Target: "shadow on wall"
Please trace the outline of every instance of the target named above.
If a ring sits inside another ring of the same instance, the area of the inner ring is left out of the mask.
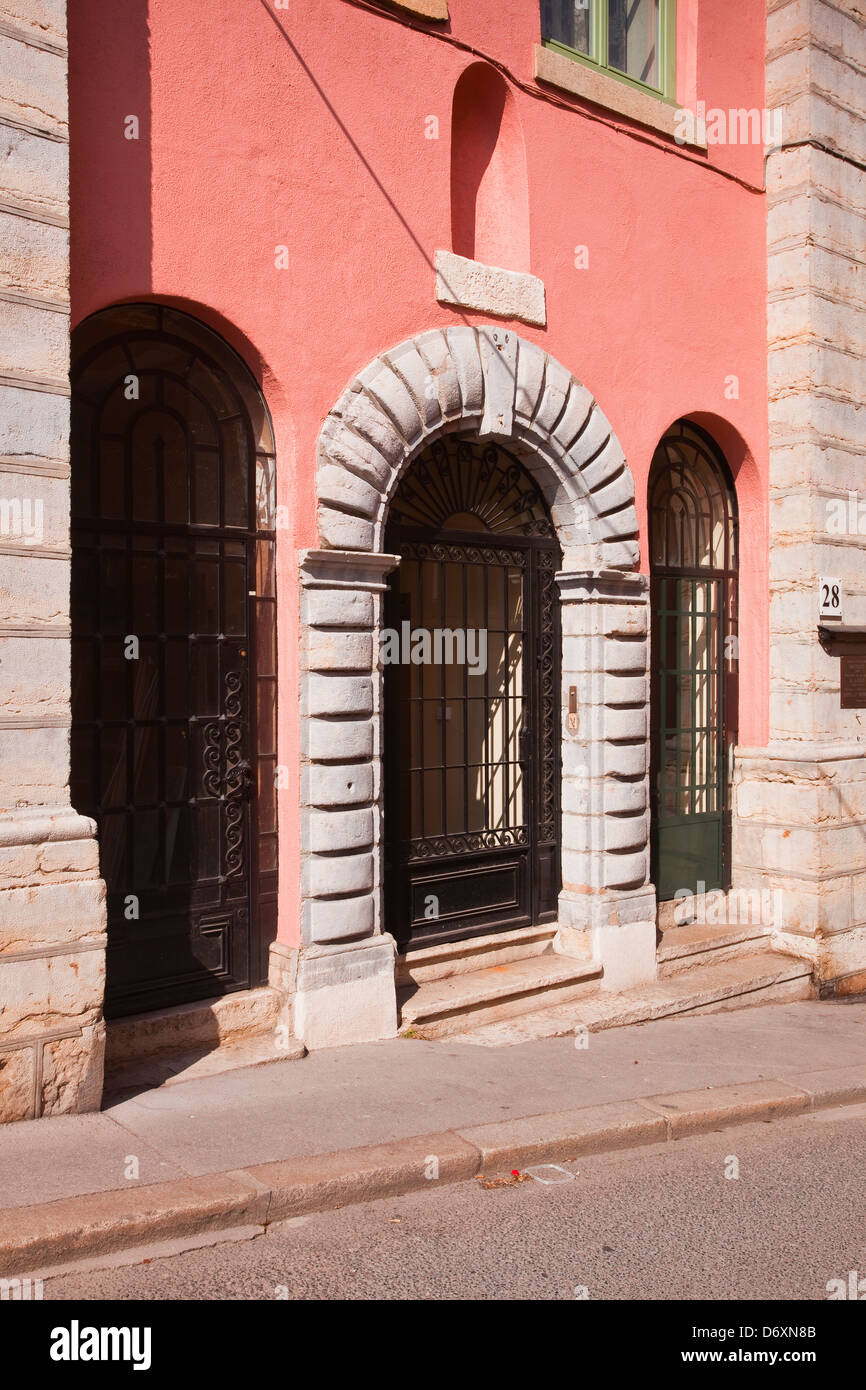
[[[152,238],[151,75],[148,0],[123,0],[123,22],[119,24],[116,0],[77,0],[68,7],[69,69],[71,270],[72,323],[98,305],[80,303],[79,285],[105,286],[108,290],[98,302],[147,294],[152,291]],[[108,81],[100,81],[99,73],[111,74]]]
[[[498,72],[485,63],[474,63],[463,72],[455,88],[452,110],[451,170],[452,246],[456,254],[494,266],[517,271],[530,270],[529,217],[525,148],[519,114],[513,94]]]

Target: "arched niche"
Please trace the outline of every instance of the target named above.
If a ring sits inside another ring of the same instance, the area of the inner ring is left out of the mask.
[[[497,71],[486,63],[473,63],[463,72],[455,87],[452,110],[451,171],[452,245],[455,254],[493,266],[518,271],[528,271],[530,254],[528,196],[524,140],[518,111],[512,91]]]

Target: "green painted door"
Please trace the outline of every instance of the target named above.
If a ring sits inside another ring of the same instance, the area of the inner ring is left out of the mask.
[[[730,887],[730,820],[729,765],[736,738],[736,700],[738,653],[736,626],[736,528],[735,501],[724,460],[709,437],[688,422],[680,422],[665,435],[654,458],[650,486],[652,641],[652,753],[653,875],[660,901],[670,901],[681,891],[695,893]]]

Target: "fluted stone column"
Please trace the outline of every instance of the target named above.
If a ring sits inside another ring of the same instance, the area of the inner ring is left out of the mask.
[[[589,952],[604,966],[603,989],[624,989],[656,978],[655,890],[649,881],[649,815],[648,804],[649,714],[648,587],[645,576],[613,571],[589,574],[559,573],[563,642],[562,679],[563,742],[562,747],[562,890],[559,902],[560,945],[574,948],[581,934],[589,942]],[[576,692],[577,716],[569,719],[572,687]]]
[[[378,657],[382,599],[388,575],[400,561],[398,556],[335,550],[305,551],[301,565],[302,699],[302,936],[295,1003],[295,1030],[309,1048],[393,1036],[397,1029],[394,939],[382,930],[382,781],[381,674]]]
[[[0,119],[5,157],[0,164],[0,1122],[97,1108],[101,1101],[104,1043],[105,905],[93,822],[76,814],[69,801],[70,667],[68,163],[66,13],[62,0],[18,0],[11,5],[0,1]]]

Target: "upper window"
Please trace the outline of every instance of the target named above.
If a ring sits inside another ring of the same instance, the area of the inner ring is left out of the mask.
[[[574,58],[605,70],[613,77],[673,100],[675,93],[675,0],[542,0],[542,38],[547,45]]]

